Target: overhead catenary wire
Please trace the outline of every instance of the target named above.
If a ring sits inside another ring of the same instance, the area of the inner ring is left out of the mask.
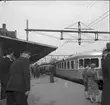
[[[105,15],[110,12],[110,10],[107,11],[96,19],[88,25],[89,28],[92,24]]]
[[[87,25],[81,22],[80,23],[87,27],[91,30],[95,30],[93,29]]]
[[[90,26],[94,26],[95,25],[104,19],[109,16],[109,14],[107,15],[100,20]]]
[[[80,13],[80,16],[83,16],[84,13],[87,13],[85,11],[89,10],[87,9],[90,8],[95,4],[97,0],[93,0],[89,5],[88,4],[84,10],[83,9],[84,12]]]
[[[60,38],[50,35],[44,33],[36,32],[37,34],[47,36],[51,38],[53,38],[59,40]]]
[[[79,16],[83,15],[84,13],[88,8],[93,6],[96,2],[96,0],[94,0],[90,2],[80,14],[79,12]],[[78,23],[76,22],[72,24],[65,28],[63,29],[68,29],[70,27],[75,25],[76,24]]]

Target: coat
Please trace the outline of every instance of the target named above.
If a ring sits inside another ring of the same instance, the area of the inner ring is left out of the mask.
[[[10,66],[12,62],[8,57],[3,58],[2,56],[0,59],[0,79],[3,85],[6,85],[8,81],[9,78]]]
[[[102,94],[101,105],[110,105],[110,54],[108,54],[103,61],[102,67],[103,79],[103,87]]]
[[[5,99],[6,97],[6,89],[7,83],[9,78],[10,66],[12,62],[8,57],[1,57],[0,60],[0,74],[1,88],[1,99]]]
[[[26,58],[21,57],[19,58],[13,62],[10,68],[10,76],[9,80],[7,84],[7,91],[14,91],[23,92],[30,91],[30,73],[29,64],[29,60]]]

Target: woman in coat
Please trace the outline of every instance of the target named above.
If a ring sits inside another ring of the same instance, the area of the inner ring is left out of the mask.
[[[88,88],[88,94],[91,102],[94,102],[98,103],[99,102],[98,97],[99,99],[99,92],[98,85],[96,81],[98,77],[97,76],[96,70],[93,68],[95,68],[95,64],[92,63],[90,66],[92,67],[89,69],[88,68],[87,74]],[[95,102],[93,99],[94,96],[95,100]]]
[[[86,67],[83,72],[82,75],[84,83],[85,90],[83,91],[85,91],[85,95],[86,99],[89,99],[88,94],[88,87],[87,76],[87,72],[89,68],[89,66],[86,66]]]

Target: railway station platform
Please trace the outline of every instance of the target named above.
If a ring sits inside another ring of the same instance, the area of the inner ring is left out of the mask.
[[[41,76],[40,80],[36,79],[32,79],[31,86],[31,90],[30,94],[28,98],[28,101],[29,105],[95,105],[95,104],[90,102],[90,101],[85,99],[84,90],[84,86],[79,84],[75,83],[65,80],[58,78],[55,77],[55,81],[54,83],[50,83],[50,79],[49,76],[44,75],[46,76]]]
[[[49,76],[45,75],[44,75],[39,78],[41,79],[36,79],[32,78],[31,81],[31,89],[28,99],[28,104],[31,105],[97,105],[93,103],[90,103],[90,101],[85,99],[84,90],[84,86],[79,84],[75,83],[65,80],[55,77],[55,81],[54,83],[50,83],[50,79]],[[0,105],[2,105],[1,103]],[[6,105],[5,103],[4,105]]]

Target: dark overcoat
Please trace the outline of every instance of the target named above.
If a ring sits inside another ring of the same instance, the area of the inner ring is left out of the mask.
[[[103,79],[103,85],[102,96],[102,100],[101,98],[102,102],[101,100],[101,105],[110,105],[110,54],[108,54],[103,61],[102,65]]]
[[[7,91],[14,91],[23,92],[30,91],[30,73],[29,64],[29,60],[26,58],[21,57],[19,58],[13,62],[10,68],[10,76],[9,80],[7,84]]]
[[[9,77],[10,66],[12,62],[8,57],[2,58],[4,57],[0,58],[0,79],[3,84],[6,85]]]
[[[0,60],[0,74],[1,88],[1,99],[5,99],[6,97],[6,92],[5,94],[6,90],[6,86],[9,78],[10,66],[12,62],[8,57],[3,58],[5,57],[1,57]]]

